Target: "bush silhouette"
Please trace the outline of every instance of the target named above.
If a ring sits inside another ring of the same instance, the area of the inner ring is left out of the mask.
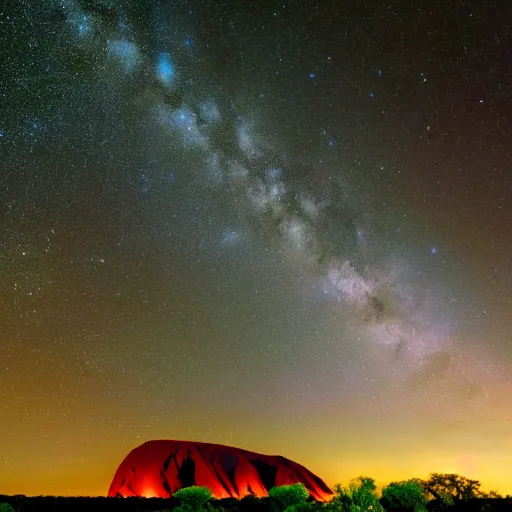
[[[451,473],[432,473],[429,479],[422,482],[425,490],[434,498],[448,506],[460,501],[466,501],[477,498],[484,497],[480,487],[481,485],[479,481],[470,479],[460,475]]]

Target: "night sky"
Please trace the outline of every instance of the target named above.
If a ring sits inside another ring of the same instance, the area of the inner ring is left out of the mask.
[[[365,474],[382,483],[438,472],[459,472],[503,493],[512,492],[512,118],[512,11],[507,2],[420,0],[320,1],[6,0],[0,11],[0,494],[105,495],[118,464],[130,450],[148,439],[169,438],[220,443],[295,459],[332,484]]]

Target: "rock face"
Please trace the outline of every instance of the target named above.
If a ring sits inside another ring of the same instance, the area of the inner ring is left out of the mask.
[[[304,467],[290,460],[280,456],[267,456],[236,448],[216,444],[169,440],[157,440],[147,442],[131,451],[119,466],[111,483],[108,495],[124,497],[134,496],[153,497],[168,497],[181,488],[195,485],[208,487],[216,498],[241,498],[250,494],[263,497],[268,495],[268,490],[275,486],[302,483],[316,501],[329,501],[333,493],[322,480]]]

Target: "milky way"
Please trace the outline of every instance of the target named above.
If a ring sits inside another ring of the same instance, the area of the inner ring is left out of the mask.
[[[368,261],[365,254],[368,244],[372,243],[372,225],[362,226],[361,214],[344,201],[343,194],[336,193],[343,179],[343,169],[334,169],[325,188],[326,195],[319,197],[316,190],[309,192],[302,182],[300,162],[273,145],[265,134],[268,130],[256,107],[249,106],[247,115],[261,118],[259,125],[254,127],[234,106],[222,109],[218,103],[229,104],[230,97],[224,97],[216,84],[196,86],[188,74],[187,64],[180,63],[180,56],[187,41],[170,41],[164,51],[157,54],[154,47],[143,53],[137,45],[135,36],[125,38],[122,33],[135,34],[121,9],[109,11],[116,19],[116,27],[108,26],[103,16],[90,14],[74,2],[63,3],[69,25],[77,36],[77,46],[97,56],[98,48],[107,48],[106,58],[95,71],[104,74],[104,67],[119,66],[117,80],[129,80],[136,72],[142,76],[138,98],[126,98],[129,103],[141,98],[149,117],[178,145],[173,147],[194,150],[195,170],[214,189],[221,188],[226,195],[224,200],[241,204],[240,215],[254,217],[253,226],[242,224],[241,229],[265,229],[270,239],[280,243],[284,258],[290,258],[290,263],[298,267],[298,274],[306,273],[308,285],[319,289],[317,300],[336,301],[341,311],[347,311],[356,318],[360,335],[372,343],[390,347],[397,357],[389,363],[411,372],[422,368],[433,354],[449,349],[451,328],[446,318],[438,318],[428,310],[428,304],[418,304],[417,290],[411,291],[407,278],[389,268],[385,258],[380,261]],[[142,191],[149,192],[153,172],[141,173]],[[332,238],[347,237],[347,247],[342,243],[334,244]],[[288,176],[288,167],[299,167],[292,176]],[[410,293],[400,293],[401,289],[407,287]],[[149,92],[156,81],[160,86]],[[192,47],[189,52],[200,53]]]

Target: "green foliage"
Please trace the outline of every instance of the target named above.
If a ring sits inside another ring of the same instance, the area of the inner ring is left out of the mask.
[[[214,498],[209,488],[198,486],[191,486],[180,489],[172,495],[180,500],[180,505],[175,508],[176,512],[202,512],[206,510],[206,504]]]
[[[391,483],[382,490],[382,497],[386,507],[391,509],[396,508],[409,508],[414,510],[414,512],[426,512],[426,507],[427,499],[425,495],[424,489],[420,481],[416,480],[406,480],[408,481],[396,482]]]
[[[334,496],[332,500],[325,505],[327,512],[365,512],[369,511],[376,512],[385,512],[378,499],[375,482],[372,478],[361,476],[349,482],[348,486],[343,486],[340,484],[335,485],[334,490]]]
[[[0,503],[0,512],[15,512],[14,508],[9,504],[7,503]]]
[[[304,512],[304,505],[308,506],[306,502],[310,494],[302,483],[297,483],[297,484],[277,486],[270,489],[269,492],[269,497],[273,499],[279,503],[283,509],[289,512]],[[293,509],[290,507],[296,507]]]

